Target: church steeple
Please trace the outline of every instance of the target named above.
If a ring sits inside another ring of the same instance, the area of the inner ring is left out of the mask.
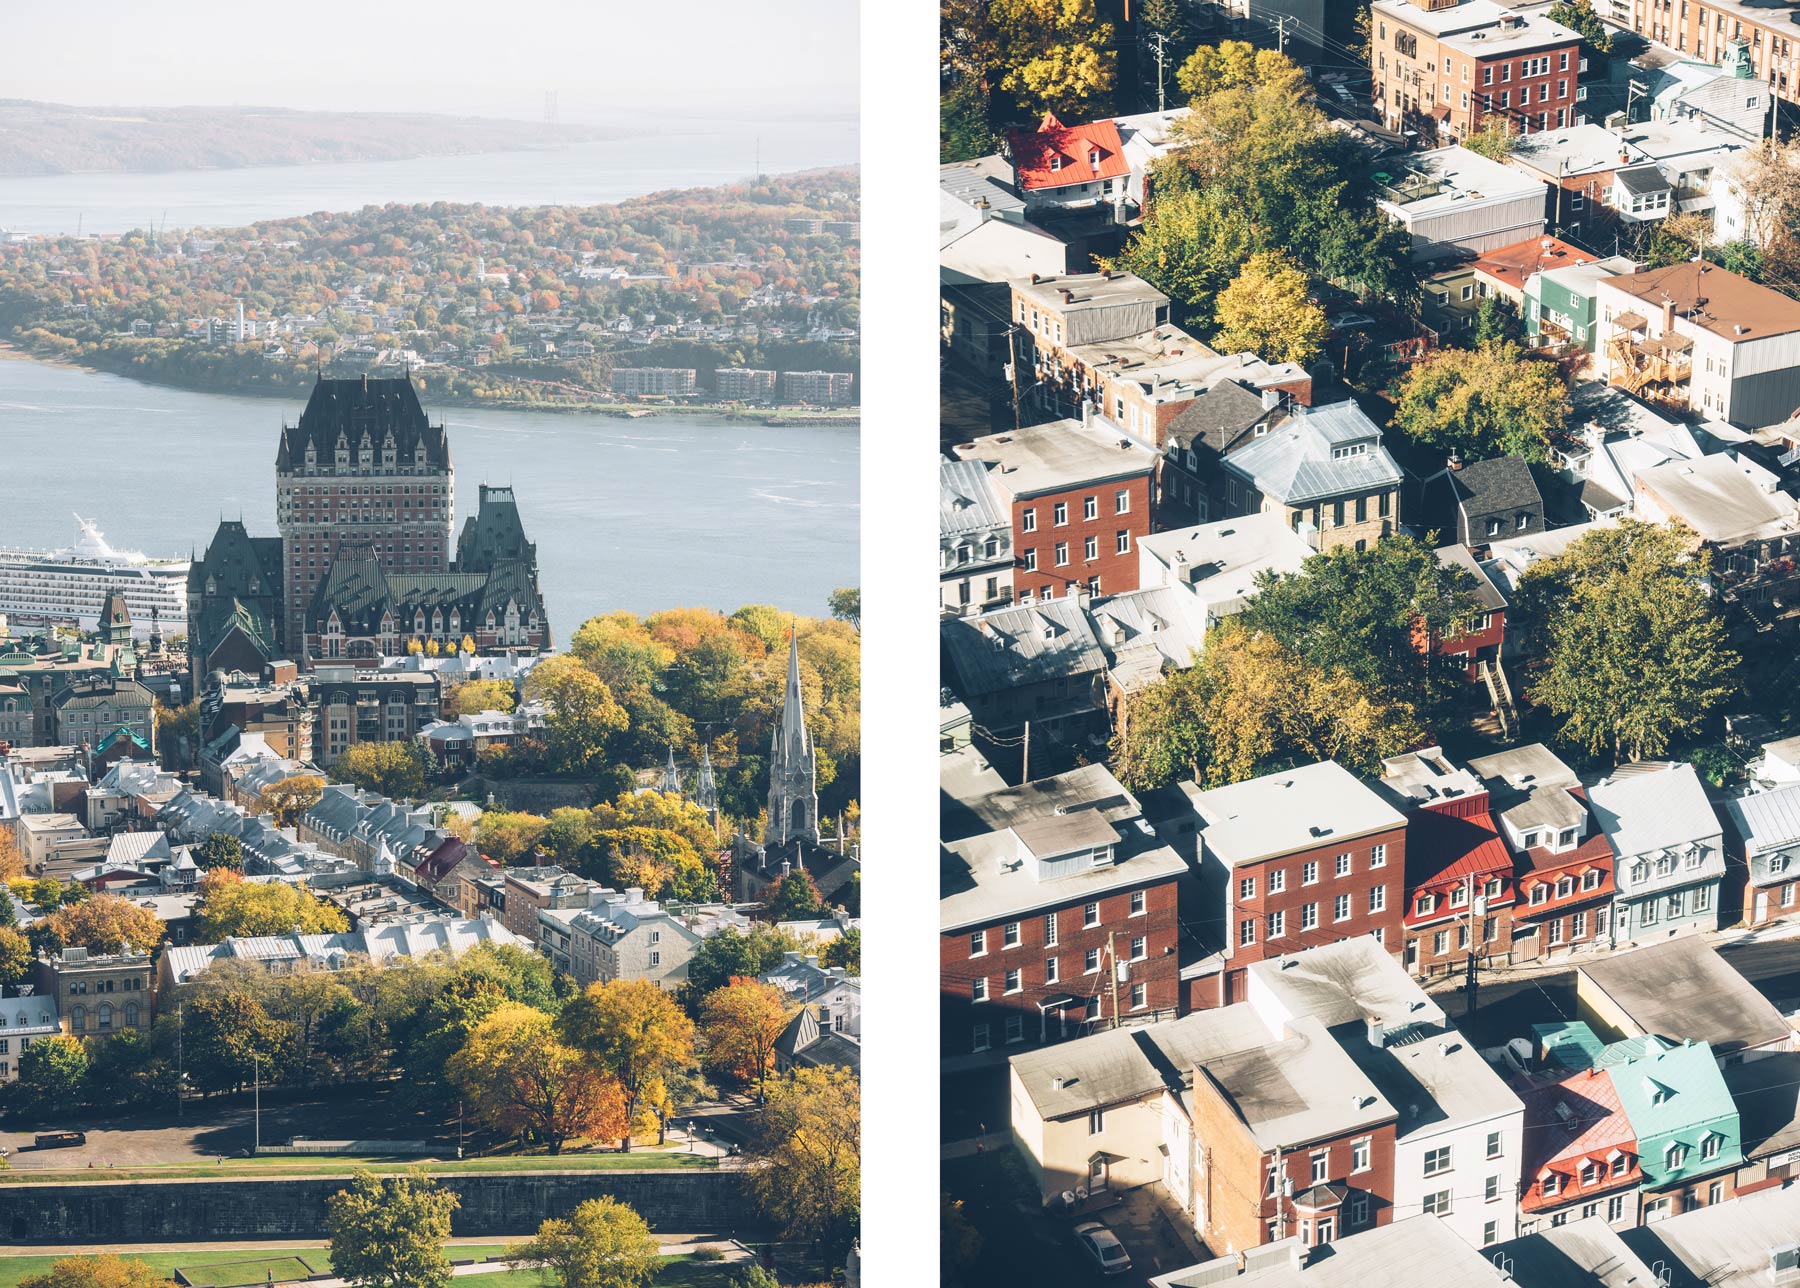
[[[132,624],[123,589],[114,588],[108,592],[99,620],[99,632],[103,642],[112,645],[129,645],[132,640]]]
[[[816,759],[804,713],[796,631],[790,638],[790,654],[781,720],[774,734],[770,763],[770,777],[765,844],[777,845],[798,839],[817,844],[820,840],[816,783]]]
[[[682,791],[681,777],[678,769],[672,744],[668,748],[668,758],[664,771],[660,791],[680,795]]]
[[[716,824],[718,807],[718,793],[713,768],[710,763],[709,745],[703,745],[702,759],[698,772],[694,798],[696,804],[713,816]]]

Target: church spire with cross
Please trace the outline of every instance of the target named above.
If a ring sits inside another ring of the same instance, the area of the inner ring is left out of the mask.
[[[782,714],[774,734],[771,752],[765,845],[777,845],[801,839],[817,845],[820,838],[819,827],[815,753],[805,721],[796,630],[790,637],[790,652]]]
[[[668,756],[660,789],[662,792],[681,795],[683,789],[672,743],[668,747]]]

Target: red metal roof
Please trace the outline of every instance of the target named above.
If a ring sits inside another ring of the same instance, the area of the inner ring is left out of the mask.
[[[1636,1184],[1642,1179],[1637,1166],[1637,1141],[1607,1070],[1589,1070],[1521,1092],[1524,1109],[1524,1178],[1526,1189],[1519,1206],[1528,1212],[1560,1207],[1580,1197]],[[1580,1164],[1590,1157],[1600,1164],[1600,1175],[1592,1187],[1580,1186]],[[1628,1157],[1628,1165],[1623,1176],[1611,1178],[1607,1155],[1615,1149]],[[1541,1173],[1547,1168],[1558,1173],[1561,1183],[1557,1194],[1545,1196],[1541,1188]],[[1565,1107],[1564,1114],[1556,1111],[1559,1104]]]
[[[1536,272],[1593,263],[1598,257],[1552,236],[1532,238],[1485,252],[1474,263],[1475,270],[1515,289],[1522,289],[1529,276]]]
[[[1008,137],[1020,187],[1026,190],[1041,190],[1128,176],[1130,166],[1122,153],[1122,141],[1116,123],[1110,119],[1069,127],[1062,124],[1053,113],[1047,113],[1037,131],[1012,131]]]

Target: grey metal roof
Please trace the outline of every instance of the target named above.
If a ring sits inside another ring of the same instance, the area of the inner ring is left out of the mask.
[[[1297,1236],[1149,1279],[1154,1288],[1200,1288],[1204,1285],[1231,1285],[1235,1288],[1389,1288],[1502,1288],[1509,1281],[1490,1261],[1439,1218],[1420,1215],[1336,1240],[1323,1249],[1306,1250]]]
[[[1708,1043],[1718,1058],[1780,1042],[1792,1034],[1792,1029],[1780,1012],[1705,942],[1695,937],[1685,936],[1579,965],[1579,972],[1608,995],[1643,1033]]]
[[[1751,853],[1800,841],[1800,783],[1782,786],[1774,790],[1726,801],[1722,807],[1726,818]]]
[[[1011,519],[1010,506],[993,485],[986,465],[978,461],[955,460],[940,462],[940,533],[945,536],[984,532],[994,528],[1010,529]]]
[[[1265,496],[1292,505],[1399,485],[1403,472],[1382,444],[1380,430],[1353,401],[1346,401],[1304,412],[1299,406],[1286,424],[1247,444],[1224,460],[1225,467],[1249,480]],[[1369,449],[1361,455],[1333,459],[1333,450],[1366,441]]]
[[[978,616],[949,619],[940,627],[965,697],[992,694],[1023,685],[1096,674],[1107,666],[1082,605],[1074,599],[1064,598],[1029,606],[1012,606]]]
[[[1721,825],[1692,764],[1683,763],[1662,771],[1609,781],[1589,788],[1588,797],[1596,820],[1621,859],[1721,835]]]
[[[1440,566],[1460,568],[1470,576],[1474,583],[1473,591],[1484,609],[1491,612],[1504,610],[1509,603],[1489,575],[1477,562],[1467,546],[1459,543],[1438,548],[1435,552]]]
[[[1657,1278],[1605,1221],[1597,1216],[1558,1226],[1546,1225],[1535,1233],[1485,1249],[1491,1259],[1511,1267],[1514,1282],[1534,1288],[1651,1288]]]
[[[1168,666],[1182,670],[1192,666],[1203,644],[1206,607],[1188,592],[1165,586],[1137,590],[1090,604],[1089,613],[1100,643],[1110,657],[1113,674],[1130,688],[1156,680]]]
[[[1728,1066],[1721,1070],[1730,1095],[1738,1110],[1743,1153],[1746,1161],[1800,1147],[1800,1052],[1777,1052]]]
[[[1743,1196],[1727,1203],[1704,1206],[1653,1224],[1621,1232],[1623,1241],[1646,1263],[1666,1262],[1672,1272],[1669,1288],[1765,1288],[1771,1283],[1769,1267],[1771,1248],[1795,1242],[1800,1233],[1800,1188],[1778,1188]]]

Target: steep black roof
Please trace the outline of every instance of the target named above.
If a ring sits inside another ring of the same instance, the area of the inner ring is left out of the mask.
[[[479,490],[479,505],[476,513],[467,520],[458,541],[456,563],[460,571],[487,571],[506,561],[518,561],[535,565],[535,546],[527,541],[512,488],[482,484]]]
[[[1529,466],[1523,459],[1513,456],[1502,456],[1468,464],[1450,475],[1458,502],[1465,514],[1474,515],[1542,507],[1542,498],[1532,477]]]
[[[281,538],[252,538],[241,520],[221,520],[214,537],[201,557],[190,565],[188,584],[191,593],[202,593],[209,578],[214,584],[213,595],[232,596],[248,600],[264,597],[280,598],[282,586]]]
[[[418,445],[424,444],[428,464],[435,468],[449,467],[448,444],[443,425],[430,425],[411,380],[405,377],[364,377],[351,379],[319,378],[296,425],[283,427],[276,468],[284,471],[304,462],[307,447],[311,445],[321,466],[332,464],[341,437],[355,456],[366,434],[379,460],[389,434],[393,436],[399,461],[409,464]]]
[[[474,630],[490,610],[502,615],[509,599],[519,604],[524,616],[535,610],[543,621],[543,608],[533,571],[520,561],[505,559],[486,571],[458,571],[426,573],[384,573],[371,546],[359,543],[341,547],[330,571],[313,596],[308,615],[309,629],[322,630],[334,609],[347,635],[377,635],[384,612],[393,612],[399,634],[411,634],[416,612],[459,611],[465,630]]]
[[[1260,393],[1232,380],[1224,380],[1202,393],[1169,424],[1168,436],[1184,447],[1208,447],[1223,456],[1258,422],[1267,421],[1272,428],[1286,418],[1285,410],[1266,408]]]

